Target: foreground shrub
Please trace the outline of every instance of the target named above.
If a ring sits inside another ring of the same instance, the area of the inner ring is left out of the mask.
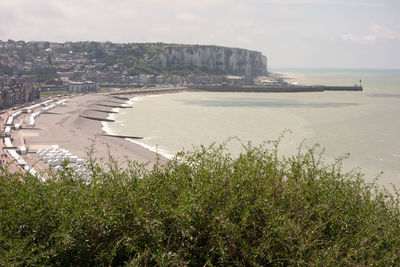
[[[29,175],[10,175],[3,169],[0,181],[0,265],[141,265],[145,266],[164,265],[218,266],[247,265],[261,266],[270,265],[400,265],[400,219],[398,198],[372,184],[365,183],[359,173],[341,173],[340,161],[330,165],[324,164],[313,147],[290,158],[278,158],[276,146],[269,150],[264,146],[256,147],[248,145],[240,156],[234,159],[224,151],[224,147],[203,147],[191,152],[180,153],[165,165],[157,164],[150,170],[132,161],[127,169],[121,169],[112,161],[106,171],[95,162],[88,164],[92,172],[90,183],[81,179],[66,167],[62,173],[43,183]]]

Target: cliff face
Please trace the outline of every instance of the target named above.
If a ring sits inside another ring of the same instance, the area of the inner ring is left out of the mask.
[[[167,68],[174,65],[180,65],[186,67],[194,66],[199,68],[208,73],[227,74],[256,77],[255,76],[267,75],[267,58],[259,52],[242,49],[210,46],[202,46],[178,47],[169,47],[165,48],[164,52],[160,54],[154,59],[153,63],[163,68]]]

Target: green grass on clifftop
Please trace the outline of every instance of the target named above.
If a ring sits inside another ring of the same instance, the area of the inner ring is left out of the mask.
[[[200,148],[191,152],[181,153],[164,167],[157,163],[151,171],[133,161],[128,169],[120,169],[112,160],[107,172],[94,161],[87,166],[92,170],[91,183],[84,181],[68,169],[44,183],[28,175],[10,175],[3,169],[0,180],[0,266],[60,265],[101,266],[117,265],[146,266],[267,266],[305,265],[360,266],[381,266],[400,265],[400,218],[398,198],[377,188],[374,184],[365,183],[359,173],[341,173],[340,162],[332,165],[324,164],[315,149],[310,149],[289,158],[280,159],[276,147],[272,142],[272,148],[247,146],[239,157],[234,159],[220,147]]]

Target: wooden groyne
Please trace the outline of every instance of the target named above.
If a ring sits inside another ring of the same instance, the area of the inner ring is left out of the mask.
[[[111,122],[115,122],[115,120],[104,118],[93,117],[89,116],[80,115],[78,116],[86,119],[88,119],[98,121]]]
[[[126,104],[124,102],[116,101],[106,99],[102,101],[118,104]]]
[[[144,139],[144,137],[133,136],[119,135],[103,134],[101,134],[101,136],[112,137],[119,138],[123,138],[123,139],[127,138],[134,139]]]
[[[110,110],[105,110],[93,109],[89,109],[97,112],[107,113],[110,114],[114,114],[118,113],[118,112]]]
[[[101,106],[115,108],[133,108],[130,106],[124,106],[118,105],[120,106],[114,105],[100,104],[99,103],[95,105]]]
[[[131,100],[129,98],[125,97],[120,97],[115,95],[111,96],[117,99],[124,100],[128,100],[126,101]]]

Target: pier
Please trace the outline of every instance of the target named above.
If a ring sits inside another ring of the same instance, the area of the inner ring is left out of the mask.
[[[212,92],[259,92],[282,93],[286,93],[309,92],[314,92],[335,91],[361,91],[363,90],[362,86],[326,86],[318,85],[306,86],[290,85],[268,86],[239,86],[224,85],[220,86],[203,86],[189,87],[203,91]]]
[[[363,87],[358,85],[348,86],[341,86],[309,85],[284,85],[262,86],[246,86],[224,85],[206,85],[202,86],[190,86],[183,88],[165,88],[145,89],[125,91],[110,93],[109,95],[119,99],[129,100],[127,97],[119,97],[123,95],[156,94],[170,93],[189,92],[244,92],[267,93],[290,93],[313,92],[338,91],[363,91]]]

